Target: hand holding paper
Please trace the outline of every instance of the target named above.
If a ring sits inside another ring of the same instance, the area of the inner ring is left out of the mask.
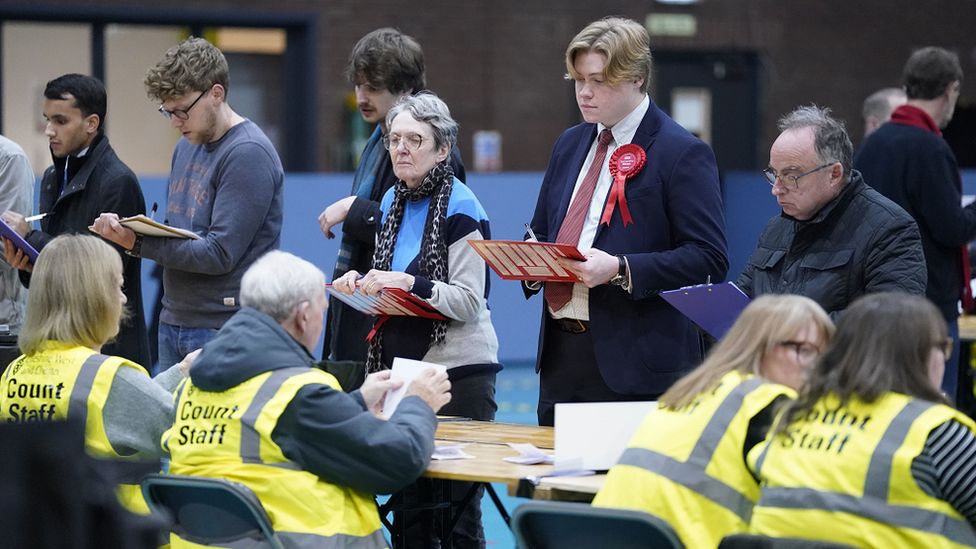
[[[403,383],[400,387],[387,392],[381,417],[388,418],[392,416],[401,401],[407,396],[418,396],[428,404],[435,413],[451,400],[450,385],[445,366],[438,364],[406,359],[396,357],[393,362],[390,380]]]

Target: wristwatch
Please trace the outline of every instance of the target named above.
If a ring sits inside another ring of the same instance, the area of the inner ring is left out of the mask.
[[[618,271],[616,275],[609,280],[609,284],[617,286],[624,286],[627,281],[627,263],[623,255],[617,255],[618,263]]]
[[[123,251],[128,255],[135,257],[141,257],[141,248],[143,240],[143,235],[140,234],[136,234],[134,243],[131,249]]]

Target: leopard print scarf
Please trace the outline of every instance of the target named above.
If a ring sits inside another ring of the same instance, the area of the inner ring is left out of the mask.
[[[395,184],[393,201],[379,235],[373,258],[373,269],[390,271],[394,251],[404,212],[406,201],[416,201],[431,196],[431,200],[425,224],[418,264],[420,274],[432,281],[448,282],[448,250],[445,235],[448,202],[453,188],[454,173],[448,158],[433,167],[419,186],[411,191],[401,179]],[[369,344],[366,367],[368,373],[383,369],[382,359],[383,330],[380,326]],[[448,321],[434,321],[434,328],[429,345],[441,344],[445,339]]]

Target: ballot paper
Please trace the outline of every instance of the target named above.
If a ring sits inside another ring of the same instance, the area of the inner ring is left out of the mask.
[[[475,456],[466,453],[463,449],[467,444],[448,444],[446,445],[439,445],[435,446],[432,456],[431,456],[433,460],[447,460],[470,459],[474,459]]]
[[[396,357],[394,358],[391,373],[391,380],[399,380],[404,382],[398,389],[392,389],[388,391],[385,397],[384,406],[381,417],[388,419],[394,412],[400,402],[404,397],[411,382],[416,378],[424,371],[430,368],[440,371],[447,371],[444,365]]]
[[[504,461],[523,465],[546,464],[551,464],[555,461],[553,456],[545,453],[530,443],[507,443],[511,448],[519,452],[519,456],[507,457],[503,458]]]

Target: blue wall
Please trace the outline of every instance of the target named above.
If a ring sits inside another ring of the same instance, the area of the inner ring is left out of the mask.
[[[287,174],[285,188],[285,208],[282,248],[314,263],[331,277],[339,240],[327,240],[318,228],[317,217],[324,207],[349,193],[351,174]],[[745,264],[766,222],[780,212],[768,186],[759,172],[727,172],[723,182],[730,264],[729,278],[734,280]],[[521,239],[524,231],[523,224],[531,219],[542,177],[541,173],[472,174],[468,182],[489,214],[494,239]],[[502,362],[534,361],[541,310],[541,298],[524,299],[518,283],[500,280],[493,272],[489,304],[500,344],[499,357]],[[160,205],[159,219],[165,210],[165,178],[144,176],[141,180],[148,207],[155,201]],[[159,288],[159,282],[149,277],[154,269],[151,262],[145,261],[143,268],[143,289],[147,315],[151,313]],[[976,195],[976,169],[963,172],[965,194]]]

